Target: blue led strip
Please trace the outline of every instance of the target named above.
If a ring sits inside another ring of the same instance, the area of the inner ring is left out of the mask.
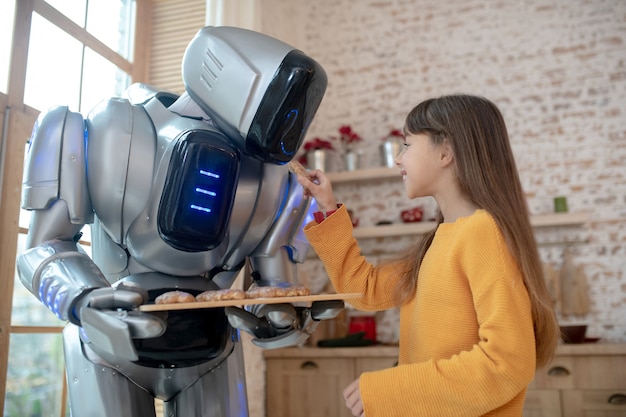
[[[216,193],[212,191],[207,190],[199,187],[196,187],[195,191],[200,193],[208,195],[214,197],[216,196]]]
[[[196,210],[205,212],[210,213],[211,211],[211,209],[193,204],[189,207]]]
[[[212,197],[216,197],[217,193],[216,192],[199,187],[196,187],[194,192],[206,195]],[[190,204],[190,208],[195,210],[204,212],[209,213],[213,211],[210,208],[203,206],[195,204]],[[213,172],[200,169],[199,172],[202,175],[216,179],[220,178],[219,174]]]
[[[218,179],[220,178],[219,174],[218,174],[211,172],[203,170],[200,170],[200,174],[204,175]]]

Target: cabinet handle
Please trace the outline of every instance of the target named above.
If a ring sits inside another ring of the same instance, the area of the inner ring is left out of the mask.
[[[315,362],[311,361],[306,361],[302,363],[300,368],[304,370],[309,369],[318,369],[318,365]]]
[[[561,366],[556,366],[552,368],[548,371],[548,375],[553,376],[568,376],[570,375],[570,371],[566,368]]]
[[[612,405],[626,405],[626,395],[624,394],[618,393],[612,395],[608,398],[607,402]]]

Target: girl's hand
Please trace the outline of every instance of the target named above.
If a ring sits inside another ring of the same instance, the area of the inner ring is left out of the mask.
[[[363,405],[360,394],[359,385],[359,379],[356,379],[344,389],[343,394],[345,400],[345,404],[354,417],[365,417]]]
[[[308,177],[303,175],[297,175],[298,182],[304,187],[305,196],[312,196],[316,200],[319,211],[328,211],[337,209],[337,203],[333,194],[331,182],[321,170],[307,171]]]

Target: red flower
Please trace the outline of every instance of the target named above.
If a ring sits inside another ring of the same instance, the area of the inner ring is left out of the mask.
[[[323,149],[335,150],[332,144],[332,143],[327,140],[317,137],[311,141],[304,144],[304,151],[306,152],[314,150]]]
[[[341,142],[348,144],[359,142],[363,139],[357,134],[357,133],[352,130],[351,126],[347,125],[343,125],[345,126],[341,126],[338,130],[340,134],[340,138]]]
[[[384,138],[383,136],[383,141],[389,140],[392,139],[404,139],[405,135],[404,134],[401,130],[397,129],[392,129]]]

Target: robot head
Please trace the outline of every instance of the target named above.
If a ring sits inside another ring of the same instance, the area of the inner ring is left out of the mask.
[[[320,104],[327,85],[327,78],[324,70],[317,62],[287,44],[265,35],[244,29],[231,27],[205,27],[199,31],[186,50],[183,61],[182,73],[187,92],[242,152],[268,163],[281,164],[289,162],[302,144],[306,131]]]

